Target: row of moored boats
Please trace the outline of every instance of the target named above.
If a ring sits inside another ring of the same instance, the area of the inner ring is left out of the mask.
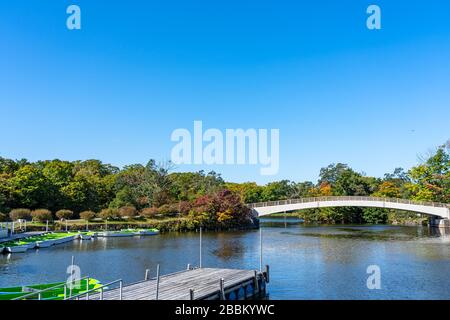
[[[30,249],[47,248],[56,245],[72,241],[76,239],[87,240],[97,237],[125,237],[140,236],[155,235],[160,232],[156,229],[125,229],[121,230],[115,231],[91,232],[51,232],[10,241],[0,243],[0,253],[6,252],[7,253],[23,253]]]

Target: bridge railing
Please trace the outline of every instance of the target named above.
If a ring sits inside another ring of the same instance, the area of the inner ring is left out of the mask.
[[[309,197],[305,198],[291,199],[275,201],[271,201],[248,204],[246,205],[250,208],[253,208],[293,204],[302,203],[306,203],[324,201],[376,201],[417,205],[437,207],[443,207],[450,208],[450,204],[438,203],[439,202],[417,201],[405,199],[391,198],[378,197],[358,196],[323,196],[321,197]]]

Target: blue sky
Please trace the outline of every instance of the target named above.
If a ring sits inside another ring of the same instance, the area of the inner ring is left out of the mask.
[[[316,180],[320,168],[334,162],[342,162],[369,175],[381,176],[399,166],[408,168],[417,163],[417,156],[450,139],[450,1],[387,1],[239,1],[235,0],[221,1],[43,1],[2,1],[0,5],[0,156],[35,160],[56,158],[70,160],[95,158],[119,166],[132,163],[144,163],[149,159],[168,160],[174,143],[170,141],[171,132],[178,127],[192,129],[194,120],[202,120],[205,128],[280,128],[280,170],[277,176],[260,176],[258,166],[179,166],[177,170],[217,170],[228,180],[266,182],[279,179]],[[372,32],[366,28],[366,8],[374,2],[382,9],[382,30]],[[82,12],[82,30],[70,31],[66,28],[66,7],[71,4],[79,5]]]

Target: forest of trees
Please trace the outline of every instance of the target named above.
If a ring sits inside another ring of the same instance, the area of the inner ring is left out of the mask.
[[[352,195],[390,197],[450,203],[450,143],[438,148],[419,164],[407,171],[399,168],[381,178],[370,177],[355,171],[346,164],[336,163],[321,169],[318,182],[297,182],[286,180],[272,182],[262,186],[253,182],[241,183],[225,182],[220,175],[214,172],[206,173],[202,171],[185,173],[173,172],[170,163],[157,163],[152,159],[145,165],[138,164],[126,166],[121,169],[97,160],[77,161],[72,162],[58,160],[31,162],[24,160],[11,160],[0,157],[0,220],[10,219],[10,214],[33,217],[74,218],[79,216],[118,219],[122,217],[145,216],[145,217],[182,215],[200,223],[213,226],[218,224],[227,227],[240,225],[248,221],[250,214],[244,204],[249,203],[303,197],[337,195]],[[305,220],[326,223],[387,223],[390,212],[388,210],[368,208],[330,208],[328,209],[307,210],[301,214]]]

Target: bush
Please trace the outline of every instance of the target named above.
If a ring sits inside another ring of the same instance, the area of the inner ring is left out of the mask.
[[[14,221],[20,219],[31,220],[31,211],[28,209],[20,208],[18,209],[13,209],[9,214],[10,218]]]
[[[137,211],[135,207],[131,206],[124,206],[120,208],[119,209],[119,215],[122,217],[127,217],[131,218],[136,216],[137,215]]]
[[[151,207],[149,208],[145,208],[139,213],[147,218],[153,218],[157,216],[159,212],[157,208],[155,207]]]
[[[178,204],[165,204],[158,208],[159,214],[165,215],[169,215],[174,214],[179,212]]]
[[[32,219],[40,222],[53,221],[53,216],[51,211],[46,209],[37,209],[31,212]]]
[[[115,208],[108,208],[101,210],[101,212],[99,214],[100,217],[105,220],[113,219],[117,219],[120,217],[119,210]]]
[[[61,220],[65,219],[66,220],[70,219],[74,216],[74,212],[70,210],[64,209],[63,209],[56,212],[56,216]]]
[[[90,221],[96,217],[96,213],[92,211],[84,211],[80,213],[80,218],[85,220]]]
[[[0,213],[0,222],[6,222],[8,219],[8,215],[1,212]]]
[[[179,212],[184,215],[188,215],[192,208],[192,203],[191,203],[187,201],[182,201],[184,202],[180,202],[179,207]]]

